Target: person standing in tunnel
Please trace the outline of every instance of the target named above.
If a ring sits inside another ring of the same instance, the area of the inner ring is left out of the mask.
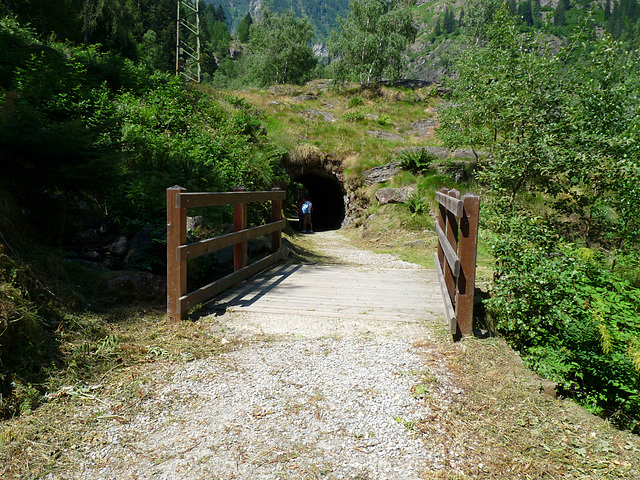
[[[312,224],[311,215],[313,208],[312,204],[306,197],[302,197],[302,205],[300,210],[303,216],[303,220],[301,233],[313,233],[313,228]]]
[[[298,216],[298,227],[301,232],[303,231],[304,225],[303,226],[304,215],[302,212],[302,207],[304,203],[305,199],[305,197],[299,197],[298,202],[298,206],[297,210]]]

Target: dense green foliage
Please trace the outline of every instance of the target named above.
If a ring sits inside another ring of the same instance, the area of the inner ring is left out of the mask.
[[[0,126],[0,140],[3,170],[2,187],[26,202],[37,204],[60,193],[89,192],[100,195],[100,205],[113,216],[160,224],[164,209],[164,189],[176,183],[193,190],[227,190],[241,184],[248,188],[271,187],[278,154],[264,137],[258,120],[249,106],[238,102],[218,101],[200,91],[185,88],[176,77],[158,73],[149,75],[145,67],[113,54],[103,54],[95,49],[75,49],[55,44],[45,45],[37,42],[30,31],[5,18],[0,27],[0,42],[8,74],[3,76],[0,93],[3,105]]]
[[[41,38],[52,37],[61,42],[67,41],[74,44],[100,45],[101,51],[117,54],[136,62],[145,62],[150,68],[165,71],[175,71],[176,43],[176,0],[63,0],[53,3],[48,0],[32,0],[28,2],[4,2],[0,8],[0,14],[10,14],[16,16],[23,25],[30,24]],[[211,76],[217,67],[217,61],[229,56],[230,34],[226,24],[226,17],[224,9],[199,2],[199,12],[202,71]]]
[[[250,28],[253,23],[253,19],[251,16],[250,12],[246,12],[248,13],[243,17],[238,26],[237,31],[237,37],[240,42],[246,43],[249,38]]]
[[[356,81],[365,86],[383,79],[396,79],[400,77],[403,65],[402,54],[410,42],[415,38],[416,29],[413,24],[410,6],[414,3],[413,0],[350,0],[348,17],[338,19],[339,29],[332,32],[328,45],[332,58],[330,69],[336,82]]]
[[[166,188],[178,184],[192,191],[228,191],[239,185],[251,190],[271,189],[275,185],[285,187],[287,182],[278,163],[282,155],[267,138],[254,109],[242,99],[186,86],[174,75],[163,73],[113,52],[103,53],[97,48],[39,41],[35,32],[8,16],[0,20],[0,207],[17,204],[18,208],[0,208],[0,393],[0,415],[27,411],[39,394],[31,383],[36,381],[35,373],[44,372],[42,361],[53,361],[46,331],[59,323],[42,304],[50,293],[45,285],[30,286],[24,263],[11,260],[2,249],[8,248],[15,257],[34,255],[32,249],[25,246],[19,235],[26,235],[43,244],[68,250],[78,232],[105,222],[130,235],[143,229],[162,242],[166,208]],[[161,248],[137,267],[161,272],[164,258]],[[209,214],[224,227],[232,221],[230,211]],[[47,255],[50,266],[62,251]],[[16,233],[18,222],[29,223]]]
[[[4,247],[0,245],[0,418],[22,413],[27,413],[38,405],[40,393],[33,385],[40,378],[41,370],[46,364],[54,360],[49,343],[49,339],[43,324],[43,301],[39,305],[33,300],[43,300],[45,290],[40,286],[36,285],[26,266],[17,262],[4,252]],[[12,391],[16,391],[14,395],[10,395]]]
[[[301,84],[309,80],[316,65],[317,61],[310,44],[313,34],[312,27],[308,19],[297,19],[292,12],[281,14],[274,13],[269,10],[263,10],[261,18],[250,26],[249,43],[250,58],[248,72],[260,86],[289,83]]]
[[[493,247],[497,261],[493,291],[488,306],[499,328],[535,369],[558,382],[562,392],[571,394],[594,412],[608,416],[617,423],[634,430],[640,429],[640,358],[638,349],[640,330],[640,284],[638,280],[639,247],[637,233],[640,227],[636,213],[640,210],[640,87],[637,52],[629,52],[609,37],[573,36],[566,48],[557,53],[546,49],[543,37],[521,31],[518,20],[499,2],[483,3],[485,20],[470,24],[468,47],[459,55],[455,77],[448,82],[452,93],[449,106],[442,112],[439,133],[449,148],[468,146],[490,152],[491,158],[480,169],[479,178],[487,188],[484,218],[495,236]]]
[[[614,423],[638,431],[640,418],[640,344],[637,339],[640,328],[640,289],[610,271],[604,258],[593,250],[564,243],[553,226],[531,216],[513,216],[495,232],[493,247],[499,262],[495,271],[496,280],[492,297],[488,302],[489,310],[499,322],[499,327],[532,367],[544,376],[558,382],[560,394],[570,395],[584,403],[592,412],[609,417]]]
[[[421,173],[425,173],[432,169],[434,164],[437,162],[437,157],[424,149],[419,149],[415,150],[406,150],[400,155],[401,168],[404,170],[410,171],[417,174]]]

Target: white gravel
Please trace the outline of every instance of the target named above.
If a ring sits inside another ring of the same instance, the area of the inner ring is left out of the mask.
[[[425,366],[407,343],[400,340],[387,340],[383,343],[355,340],[315,339],[291,341],[261,342],[215,359],[193,361],[176,372],[171,382],[157,392],[133,421],[122,425],[114,423],[104,433],[107,444],[100,449],[88,451],[78,478],[132,479],[143,478],[176,479],[182,478],[259,479],[294,478],[336,478],[415,479],[428,466],[438,469],[441,465],[443,452],[436,445],[427,450],[423,441],[412,429],[413,423],[430,415],[429,406],[411,393],[411,387],[420,383]]]
[[[130,422],[120,423],[114,420],[106,423],[100,442],[85,447],[76,469],[60,474],[56,478],[127,479],[408,479],[429,478],[427,473],[442,469],[447,454],[443,445],[432,444],[414,428],[415,423],[434,415],[432,409],[446,408],[458,392],[432,360],[427,364],[424,345],[418,350],[411,345],[415,340],[387,334],[383,336],[307,337],[301,335],[257,336],[230,323],[224,325],[229,313],[219,318],[219,327],[228,337],[242,340],[238,348],[225,354],[174,366],[167,383],[158,383]],[[426,383],[431,391],[428,403],[415,394],[415,386]],[[370,253],[345,247],[351,256],[377,261]],[[340,255],[339,248],[333,245],[331,255]]]

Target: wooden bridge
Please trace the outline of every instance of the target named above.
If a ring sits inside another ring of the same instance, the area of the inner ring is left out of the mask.
[[[318,264],[275,264],[285,258],[287,251],[281,245],[281,231],[286,225],[281,213],[281,204],[285,193],[280,191],[266,192],[189,193],[179,187],[167,189],[167,224],[168,228],[167,267],[168,290],[167,315],[169,321],[177,321],[191,308],[214,296],[218,296],[212,308],[219,311],[235,311],[277,317],[279,321],[256,326],[257,331],[274,330],[270,333],[294,333],[300,322],[288,326],[287,318],[293,316],[314,319],[307,322],[326,334],[341,333],[345,325],[353,322],[378,329],[405,330],[408,336],[418,323],[426,319],[449,321],[454,338],[471,333],[477,237],[478,196],[460,198],[456,190],[438,192],[441,214],[437,230],[440,238],[435,269],[429,270],[382,256],[373,264],[364,264],[355,259],[345,259],[345,255],[328,256]],[[230,203],[234,205],[236,231],[231,234],[190,244],[186,244],[186,210],[190,207]],[[236,272],[191,293],[186,292],[186,260],[234,244]],[[247,202],[273,201],[273,221],[266,225],[247,229]],[[272,255],[247,266],[246,240],[271,233]],[[325,252],[332,239],[331,235],[316,234],[305,237],[312,243],[320,241]],[[472,252],[458,256],[458,219],[463,224],[460,244]]]

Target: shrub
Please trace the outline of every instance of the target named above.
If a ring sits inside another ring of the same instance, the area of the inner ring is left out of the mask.
[[[2,252],[2,248],[0,244],[0,418],[11,416],[21,413],[27,413],[38,404],[39,393],[32,384],[39,382],[40,366],[50,360],[50,352],[46,340],[45,322],[41,315],[37,304],[32,301],[32,297],[39,298],[38,289],[26,267],[16,262]]]
[[[365,114],[361,111],[352,111],[354,112],[349,112],[345,114],[343,118],[344,118],[345,121],[354,123],[363,121],[365,118]]]
[[[377,117],[376,122],[378,125],[385,126],[389,125],[391,122],[390,116],[386,114],[382,114]]]
[[[609,418],[615,423],[636,432],[640,430],[640,290],[615,275],[593,251],[563,244],[555,233],[542,222],[517,216],[505,223],[505,228],[495,236],[492,245],[497,262],[492,298],[487,301],[488,312],[494,317],[499,331],[504,334],[513,347],[519,350],[527,363],[542,375],[557,382],[560,392],[572,396],[592,412]]]
[[[431,169],[433,164],[437,161],[437,157],[424,149],[413,149],[411,150],[404,150],[400,156],[401,164],[401,168],[416,173],[423,173],[427,172]]]
[[[364,102],[362,98],[358,96],[354,96],[349,99],[348,108],[354,108],[362,105]]]
[[[416,215],[427,213],[429,212],[431,202],[427,199],[417,193],[408,198],[407,204],[411,213],[415,216]]]

